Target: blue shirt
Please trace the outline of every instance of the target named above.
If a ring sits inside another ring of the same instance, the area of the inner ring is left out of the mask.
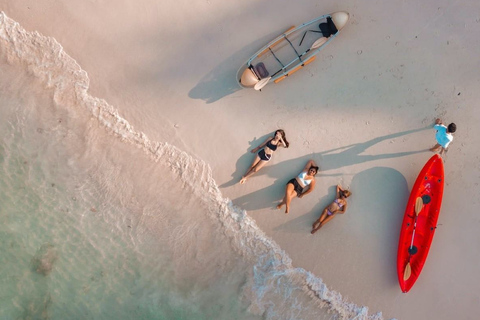
[[[434,125],[434,129],[436,129],[436,139],[437,143],[441,145],[445,150],[453,139],[453,136],[449,133],[447,133],[447,127],[443,125],[439,124]]]

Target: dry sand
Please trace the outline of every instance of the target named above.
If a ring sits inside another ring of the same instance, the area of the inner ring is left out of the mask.
[[[368,306],[371,312],[382,311],[385,318],[412,319],[477,319],[480,313],[479,242],[479,145],[474,138],[479,136],[480,113],[474,111],[480,98],[479,84],[480,56],[480,3],[476,1],[398,1],[394,2],[330,1],[190,1],[116,0],[66,1],[0,0],[0,9],[24,27],[55,38],[90,76],[90,94],[106,100],[139,131],[143,132],[153,140],[169,142],[209,163],[223,194],[248,211],[262,229],[290,255],[295,266],[302,267],[322,278],[328,286],[356,304]],[[457,124],[458,130],[446,158],[446,187],[437,232],[426,264],[418,281],[408,294],[401,294],[396,277],[396,254],[400,225],[409,192],[418,173],[431,154],[426,150],[434,144],[433,120],[437,117]],[[259,48],[290,26],[339,10],[350,12],[350,21],[340,35],[320,53],[316,61],[280,84],[267,86],[262,92],[240,90],[235,81],[236,70]],[[311,157],[321,166],[315,191],[302,199],[294,199],[290,215],[272,208],[283,195],[285,183],[299,172]],[[271,162],[244,185],[236,184],[253,159],[250,151],[277,128],[284,128],[292,147],[276,152]],[[337,182],[353,191],[347,214],[336,218],[313,236],[309,228],[324,206],[332,200]]]

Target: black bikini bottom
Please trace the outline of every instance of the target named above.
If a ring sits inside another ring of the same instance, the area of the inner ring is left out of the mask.
[[[294,186],[294,190],[297,194],[298,195],[302,194],[303,189],[296,179],[297,178],[292,178],[294,179],[289,180],[287,184],[292,184]]]
[[[264,149],[262,149],[258,152],[258,156],[259,156],[261,160],[265,161],[269,161],[271,159],[271,155],[270,154],[266,154]]]

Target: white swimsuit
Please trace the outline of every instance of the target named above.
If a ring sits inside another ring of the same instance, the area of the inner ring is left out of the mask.
[[[312,181],[314,179],[306,180],[305,177],[307,174],[306,172],[303,172],[298,175],[298,178],[300,181],[304,186],[308,186]]]

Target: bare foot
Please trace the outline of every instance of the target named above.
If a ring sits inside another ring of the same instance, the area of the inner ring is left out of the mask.
[[[438,146],[435,146],[429,149],[432,153],[433,152],[436,153],[442,149]]]
[[[244,184],[246,182],[247,178],[243,177],[242,178],[240,181],[240,184]]]
[[[277,209],[281,209],[281,208],[283,205],[283,203],[281,203],[276,206]]]

